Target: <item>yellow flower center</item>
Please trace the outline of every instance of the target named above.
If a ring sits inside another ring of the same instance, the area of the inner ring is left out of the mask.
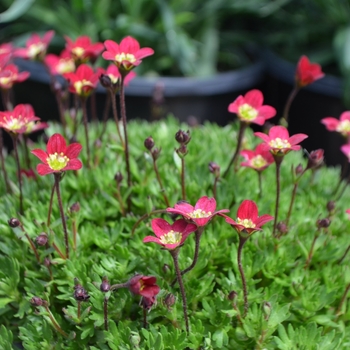
[[[81,47],[76,47],[72,49],[72,52],[75,56],[80,58],[84,53],[85,51],[85,49]]]
[[[23,126],[26,122],[27,121],[19,118],[13,118],[13,116],[10,116],[10,118],[4,117],[4,121],[7,123],[3,123],[6,125],[6,129],[10,130],[15,131],[22,128]]]
[[[267,161],[260,155],[258,155],[256,156],[251,159],[251,163],[253,167],[258,168],[260,168],[266,165],[267,163]]]
[[[239,111],[238,114],[241,120],[251,121],[255,119],[258,115],[258,111],[254,108],[248,104],[243,104],[243,105],[239,107]]]
[[[246,227],[247,228],[255,228],[256,226],[252,221],[251,219],[243,219],[243,220],[239,218],[237,218],[237,223]]]
[[[1,77],[0,80],[0,85],[6,85],[10,83],[12,79],[12,75],[9,77]]]
[[[63,152],[62,151],[59,155],[56,151],[54,154],[50,154],[48,158],[47,157],[47,162],[51,169],[57,171],[61,170],[66,167],[67,163],[69,162],[69,158],[63,154]]]
[[[180,243],[182,238],[182,234],[179,232],[175,232],[172,230],[162,236],[160,239],[160,242],[163,244],[173,244]]]
[[[57,69],[58,73],[62,74],[67,73],[74,72],[75,68],[75,65],[73,60],[69,59],[61,59],[58,64],[57,67]]]
[[[116,76],[112,74],[108,74],[108,76],[110,79],[112,84],[116,84],[118,82],[119,78]]]
[[[349,134],[350,132],[350,121],[348,120],[344,120],[340,122],[337,127],[336,130],[337,131],[345,135]]]
[[[135,56],[133,54],[127,53],[120,53],[115,56],[115,60],[118,62],[122,63],[123,61],[127,61],[131,63],[134,63],[136,60]]]
[[[93,88],[93,84],[91,82],[84,79],[82,81],[78,81],[74,83],[75,90],[77,91],[77,94],[82,95],[83,93],[82,89],[84,88],[82,87],[88,86],[92,86]]]
[[[28,49],[28,55],[30,58],[34,58],[38,56],[39,54],[45,50],[45,47],[43,43],[39,42],[40,43],[32,44]]]
[[[210,212],[206,212],[201,209],[197,209],[195,210],[191,213],[188,215],[192,218],[205,218],[210,216],[213,214]]]
[[[291,148],[291,144],[287,141],[289,140],[283,140],[279,138],[277,138],[275,139],[270,141],[269,144],[271,147],[276,148],[282,149],[287,148]]]

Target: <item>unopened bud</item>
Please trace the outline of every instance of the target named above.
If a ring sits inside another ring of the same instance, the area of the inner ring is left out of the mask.
[[[324,151],[323,149],[320,149],[310,152],[308,161],[307,168],[310,169],[319,167],[323,164],[324,158]]]
[[[326,206],[327,209],[329,213],[332,213],[335,209],[335,202],[333,201],[329,201]]]
[[[122,182],[123,178],[123,176],[121,172],[119,171],[115,174],[114,179],[115,181],[120,184]]]
[[[51,265],[51,260],[47,257],[45,257],[44,260],[44,264],[47,268],[48,267]]]
[[[170,266],[168,264],[164,264],[162,268],[162,269],[165,274],[168,273],[169,273],[170,269]]]
[[[110,285],[108,280],[106,276],[104,277],[103,278],[102,282],[100,286],[100,290],[105,293],[109,291],[111,286]]]
[[[216,178],[220,176],[220,166],[216,163],[214,162],[210,162],[208,166],[210,172],[214,174]]]
[[[183,144],[176,150],[178,154],[180,157],[184,157],[188,152],[187,147],[185,144]]]
[[[238,295],[236,291],[232,290],[228,295],[228,299],[232,301],[235,301]]]
[[[186,145],[190,140],[191,139],[189,130],[186,132],[182,130],[180,130],[176,133],[175,137],[176,141],[182,145]]]
[[[152,152],[152,155],[154,159],[158,159],[159,156],[161,151],[161,148],[159,148],[155,147],[151,152]]]
[[[87,291],[79,284],[78,284],[74,286],[74,292],[73,297],[74,295],[75,300],[80,301],[88,301],[90,297]]]
[[[80,203],[78,202],[76,202],[72,204],[70,208],[70,211],[73,212],[79,212],[80,210]]]
[[[48,241],[48,237],[46,233],[44,232],[41,233],[37,236],[35,240],[38,245],[40,246],[44,246],[46,245]]]
[[[284,234],[288,233],[288,228],[286,224],[282,221],[278,223],[276,229],[277,227],[277,230],[282,234]]]
[[[172,293],[168,293],[165,297],[164,299],[164,303],[169,310],[175,303],[176,302],[176,298]]]
[[[108,89],[112,87],[112,82],[110,78],[107,74],[101,74],[99,78],[99,80],[101,84],[104,88]]]
[[[19,226],[20,226],[20,222],[19,219],[15,218],[12,218],[8,220],[8,223],[10,227],[15,228]]]
[[[321,219],[317,220],[316,225],[319,228],[328,228],[330,226],[331,220],[328,218],[323,218],[325,219]]]
[[[102,141],[100,139],[96,139],[94,143],[94,147],[97,149],[100,149],[102,145]]]
[[[31,304],[35,306],[40,306],[47,305],[47,302],[41,298],[39,297],[32,297],[32,299],[30,301]]]
[[[266,301],[264,301],[262,306],[264,314],[264,319],[267,320],[269,319],[271,312],[272,308],[271,303],[270,303]]]
[[[150,151],[151,151],[155,144],[155,143],[152,137],[151,136],[147,138],[146,138],[144,142],[144,144],[145,148],[149,150]]]
[[[303,168],[302,164],[299,164],[295,169],[295,174],[298,175],[302,173],[303,172]]]

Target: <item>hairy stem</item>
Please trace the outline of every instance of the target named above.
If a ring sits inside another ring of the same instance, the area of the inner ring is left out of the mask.
[[[83,113],[83,121],[85,133],[86,146],[87,152],[87,167],[90,168],[90,148],[89,141],[88,124],[88,120],[86,104],[86,98],[82,97],[81,100],[82,109]]]
[[[288,126],[288,122],[289,112],[291,104],[299,90],[299,89],[296,85],[291,92],[287,100],[284,110],[282,119],[286,125],[286,127]]]
[[[59,173],[54,173],[55,179],[55,185],[57,196],[59,207],[61,218],[64,234],[64,238],[66,254],[66,258],[69,259],[69,243],[67,227],[63,207],[60,190],[60,184],[61,174]]]
[[[184,316],[186,329],[186,332],[189,333],[189,324],[187,312],[187,302],[184,285],[183,282],[181,272],[178,261],[179,249],[174,249],[176,250],[169,250],[169,251],[173,258],[177,279],[179,285],[180,291],[182,298],[182,303]]]
[[[3,153],[3,132],[1,128],[0,129],[0,154],[1,168],[4,175],[4,179],[7,193],[9,193],[11,192],[11,188],[9,182],[8,176],[5,164],[5,161]]]
[[[185,183],[185,161],[184,157],[181,157],[181,182],[182,196],[182,200],[186,200],[186,196]]]
[[[108,330],[108,298],[109,297],[105,296],[104,301],[104,327],[107,332]]]
[[[350,289],[350,283],[349,283],[346,288],[343,295],[336,312],[336,315],[340,315],[341,314],[341,310],[343,305],[347,298],[347,295]]]
[[[101,142],[102,140],[107,128],[107,124],[109,113],[111,102],[112,99],[115,98],[114,94],[107,93],[105,105],[103,115],[103,125],[101,133],[99,138],[100,138]]]
[[[118,115],[116,101],[116,97],[114,92],[112,88],[108,88],[109,92],[110,99],[112,102],[112,108],[114,120],[116,124],[117,132],[122,146],[125,151],[125,146],[123,138],[120,131]],[[125,125],[124,127],[124,132],[125,130]]]
[[[128,282],[124,283],[123,283],[111,285],[110,290],[111,291],[112,291],[122,288],[127,288],[129,286]]]
[[[48,306],[46,305],[44,305],[45,308],[52,323],[54,328],[55,328],[57,332],[58,332],[66,338],[70,337],[69,336],[66,332],[65,333],[55,319],[50,310]]]
[[[54,183],[54,184],[51,191],[49,206],[47,221],[47,225],[49,228],[50,224],[52,211],[53,200],[54,192],[55,194],[56,183]]]
[[[160,188],[162,194],[166,205],[168,207],[170,207],[170,204],[167,196],[165,192],[158,169],[156,161],[156,159],[152,153],[153,162],[153,166]]]
[[[275,236],[277,226],[278,218],[279,205],[280,195],[280,172],[281,164],[283,160],[283,156],[274,155],[275,162],[276,166],[276,196],[275,209],[275,213],[273,229],[273,236]]]
[[[343,259],[344,260],[348,253],[350,249],[350,245],[349,245],[343,255],[338,261],[338,264],[342,263]]]
[[[134,235],[136,229],[142,221],[143,221],[148,218],[152,215],[157,214],[167,213],[167,211],[163,209],[158,209],[160,210],[155,210],[149,213],[147,213],[140,217],[137,221],[132,228],[131,235]]]
[[[24,213],[23,204],[23,198],[22,183],[22,179],[20,163],[18,151],[18,135],[16,134],[11,134],[12,137],[15,154],[15,156],[17,167],[17,172],[19,187],[20,196],[19,199],[19,210],[21,215],[25,214]]]
[[[261,171],[257,171],[258,177],[258,182],[259,193],[258,195],[260,200],[262,197],[262,176]]]
[[[248,302],[248,293],[247,289],[246,280],[242,264],[242,253],[243,247],[248,238],[246,238],[239,236],[239,242],[237,259],[239,271],[241,276],[242,282],[243,291],[244,303],[244,308],[243,319],[247,314],[249,305]]]
[[[236,149],[228,166],[223,175],[223,179],[224,178],[227,176],[232,165],[233,163],[234,167],[234,170],[237,171],[237,163],[239,155],[240,150],[241,150],[244,133],[245,130],[248,125],[247,123],[241,121],[240,123],[240,127],[238,137],[236,148]]]
[[[304,268],[305,269],[307,269],[309,265],[311,262],[313,254],[313,252],[315,245],[316,242],[318,237],[318,231],[317,231],[313,239],[311,247],[309,252],[308,255]]]

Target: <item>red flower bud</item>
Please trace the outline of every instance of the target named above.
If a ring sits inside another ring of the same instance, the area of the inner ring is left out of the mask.
[[[190,131],[188,129],[187,132],[183,131],[184,130],[180,130],[176,133],[175,137],[176,141],[181,144],[184,145],[188,144],[191,139],[190,135]]]
[[[46,233],[44,232],[43,232],[39,234],[40,235],[35,238],[36,242],[39,246],[44,246],[46,245],[48,241],[48,237]]]
[[[155,143],[152,137],[151,136],[147,138],[146,138],[144,142],[144,144],[145,148],[149,150],[150,151],[151,151],[155,144]]]
[[[12,218],[8,220],[8,223],[10,227],[15,228],[19,226],[20,224],[20,223],[19,219],[15,218]]]

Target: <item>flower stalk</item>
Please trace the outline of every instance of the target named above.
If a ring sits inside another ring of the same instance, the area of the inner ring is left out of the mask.
[[[80,97],[82,109],[83,115],[83,120],[85,135],[86,146],[87,152],[87,166],[89,169],[91,165],[90,162],[91,157],[90,154],[89,136],[88,129],[88,120],[86,103],[86,97]]]
[[[23,203],[23,199],[22,180],[21,169],[19,157],[18,148],[18,134],[12,133],[11,134],[15,153],[15,157],[17,166],[17,172],[19,187],[19,196],[20,194],[19,201],[19,211],[22,216],[24,214]]]
[[[273,229],[273,236],[276,236],[276,230],[277,226],[279,209],[280,193],[280,174],[281,164],[283,160],[283,156],[279,155],[273,155],[275,160],[276,168],[276,192],[275,211]]]
[[[244,304],[244,309],[243,318],[245,318],[247,314],[249,306],[248,301],[248,294],[246,280],[242,264],[242,253],[243,247],[248,238],[249,237],[244,237],[240,235],[239,236],[239,242],[237,260],[239,270],[241,277],[243,290]]]

